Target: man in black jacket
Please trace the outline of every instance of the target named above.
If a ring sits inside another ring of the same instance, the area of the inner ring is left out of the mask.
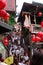
[[[35,52],[34,55],[33,55],[31,60],[30,61],[30,65],[43,65],[43,54],[39,53],[40,52]]]

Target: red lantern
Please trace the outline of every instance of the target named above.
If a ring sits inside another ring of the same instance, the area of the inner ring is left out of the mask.
[[[43,20],[41,23],[41,27],[43,27]]]
[[[10,16],[9,12],[8,14],[7,12],[6,15],[4,17],[4,21],[5,21],[9,20]]]
[[[37,36],[36,37],[36,42],[40,42],[41,40],[41,38]]]
[[[41,42],[43,42],[43,35],[41,38]]]
[[[6,11],[5,10],[1,10],[0,13],[0,17],[4,17],[6,15]]]
[[[41,31],[37,33],[37,36],[41,38],[42,36],[42,32]]]
[[[0,17],[2,17],[1,10],[0,12]]]
[[[32,42],[36,42],[36,38],[34,34],[32,37]]]
[[[6,0],[0,0],[0,10],[4,9],[6,5]]]
[[[8,46],[8,39],[6,38],[4,38],[3,42],[5,46]]]
[[[43,42],[43,33],[42,31],[41,41]]]
[[[39,12],[38,15],[39,17],[42,16],[42,12]]]

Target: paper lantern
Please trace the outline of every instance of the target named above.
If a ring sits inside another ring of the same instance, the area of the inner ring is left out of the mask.
[[[37,36],[36,37],[36,42],[40,42],[41,40],[41,38]]]
[[[38,15],[39,17],[42,16],[42,12],[38,12]]]
[[[43,33],[42,31],[41,41],[43,42]]]
[[[41,38],[43,33],[41,31],[37,33],[37,36]]]
[[[0,17],[4,17],[6,15],[6,11],[5,10],[1,10],[0,13]]]
[[[36,42],[36,38],[33,34],[32,37],[32,42]]]
[[[0,17],[2,17],[1,10],[0,12]]]
[[[8,14],[7,12],[6,15],[4,17],[4,21],[5,21],[9,20],[10,16],[9,12]]]
[[[41,27],[43,27],[43,20],[41,23]]]
[[[4,38],[3,42],[5,46],[8,46],[8,39],[6,38]]]
[[[41,38],[41,42],[43,42],[43,35]]]
[[[6,5],[6,0],[0,0],[0,10],[4,9]]]
[[[39,12],[38,15],[39,17],[42,16],[42,12]]]

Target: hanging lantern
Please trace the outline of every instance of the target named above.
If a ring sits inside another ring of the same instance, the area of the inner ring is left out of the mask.
[[[9,12],[8,14],[7,12],[6,15],[4,17],[4,21],[5,21],[9,20],[10,16]]]
[[[43,20],[41,23],[41,27],[43,27]]]
[[[37,36],[36,37],[36,42],[40,42],[41,40],[41,38]]]
[[[41,38],[42,36],[42,32],[41,31],[37,33],[37,36]]]
[[[6,38],[4,38],[3,42],[5,46],[8,46],[8,39]]]
[[[0,12],[0,17],[2,17],[1,10]]]
[[[6,15],[6,11],[5,10],[1,10],[0,13],[0,17],[4,17]]]
[[[41,41],[43,42],[43,33],[42,31]]]
[[[32,42],[36,42],[36,38],[34,34],[32,37]]]
[[[0,10],[4,9],[6,5],[6,0],[0,0]]]
[[[41,38],[41,42],[43,42],[43,35]]]
[[[38,15],[39,17],[42,16],[42,12],[39,12]]]

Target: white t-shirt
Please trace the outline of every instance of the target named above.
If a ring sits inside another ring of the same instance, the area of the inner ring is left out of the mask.
[[[27,64],[19,63],[19,65],[25,65]]]

